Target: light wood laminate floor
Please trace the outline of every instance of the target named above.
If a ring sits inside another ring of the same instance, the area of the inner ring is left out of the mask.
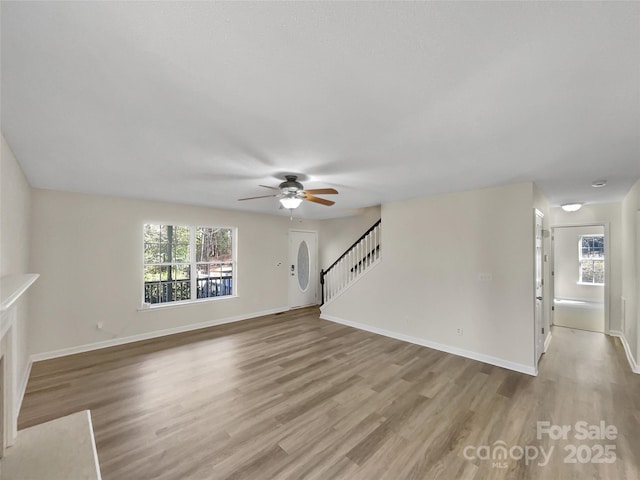
[[[321,320],[317,308],[309,308],[38,363],[33,366],[19,421],[20,429],[84,409],[91,409],[102,475],[105,480],[184,479],[494,479],[640,479],[640,376],[631,373],[618,338],[555,327],[550,348],[543,358],[537,378]],[[573,430],[567,440],[537,439],[537,421],[574,426],[578,422],[613,425],[619,430],[615,440],[575,440]],[[614,445],[617,458],[614,463],[591,463],[602,459],[598,446]],[[500,453],[499,445],[510,450],[505,460],[485,460],[486,453]],[[534,447],[540,456],[531,462],[517,456],[526,449],[532,457]],[[575,463],[563,463],[572,448],[580,451]],[[547,453],[553,448],[549,462],[542,467],[540,447]]]

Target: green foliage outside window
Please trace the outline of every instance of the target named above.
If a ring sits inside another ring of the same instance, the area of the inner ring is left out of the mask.
[[[144,239],[144,303],[160,303],[230,295],[233,295],[233,229],[229,228],[175,226],[155,224],[145,224],[143,229]]]
[[[605,248],[603,235],[584,235],[580,237],[579,243],[580,283],[599,285],[605,284]]]

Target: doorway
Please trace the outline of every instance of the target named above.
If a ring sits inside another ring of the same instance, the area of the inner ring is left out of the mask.
[[[544,343],[545,341],[543,291],[544,287],[543,256],[543,222],[544,214],[536,209],[535,212],[535,293],[534,306],[535,344],[536,366],[544,352]]]
[[[317,257],[317,233],[313,231],[309,231],[289,230],[289,268],[288,272],[289,282],[289,304],[290,308],[296,308],[318,304],[318,280]]]
[[[554,299],[552,311],[552,325],[602,333],[607,333],[607,279],[608,263],[606,227],[601,225],[585,225],[557,226],[553,228],[552,239],[553,263],[553,291]]]

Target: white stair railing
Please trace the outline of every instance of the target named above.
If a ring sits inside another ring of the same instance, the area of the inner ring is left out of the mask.
[[[380,259],[381,247],[381,220],[379,220],[366,232],[327,269],[321,272],[322,302],[323,304],[329,301],[340,293],[359,277],[368,269]]]

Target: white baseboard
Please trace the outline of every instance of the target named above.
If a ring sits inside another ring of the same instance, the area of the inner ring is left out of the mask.
[[[612,330],[609,333],[609,335],[619,337],[623,346],[630,366],[632,371],[637,374],[640,374],[640,364],[635,360],[633,356],[626,338],[623,332]]]
[[[544,352],[546,353],[550,344],[552,339],[552,335],[551,332],[549,332],[545,340],[544,345]]]
[[[81,353],[125,344],[191,331],[214,326],[236,322],[249,319],[288,311],[290,307],[280,307],[278,308],[213,320],[145,333],[77,346],[46,352],[31,355],[30,362],[34,362],[52,359],[74,354]]]
[[[356,322],[348,321],[334,316],[321,313],[320,318],[326,320],[396,339],[460,356],[485,363],[534,376],[537,376],[537,369],[533,366],[512,362],[495,357],[431,341],[424,339],[403,334]]]

